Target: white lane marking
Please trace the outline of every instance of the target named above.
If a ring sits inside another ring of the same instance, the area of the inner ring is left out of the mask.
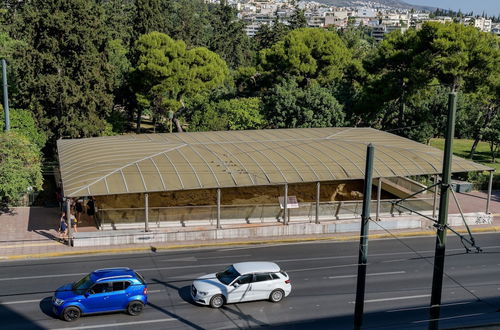
[[[400,274],[404,274],[407,272],[405,271],[393,271],[395,272],[390,272],[376,273],[366,274],[366,276],[374,276],[389,275]],[[329,279],[333,279],[348,278],[357,277],[357,274],[351,274],[353,275],[349,275],[331,276],[327,278]]]
[[[212,267],[227,266],[229,263],[221,263],[217,264],[213,264],[191,265],[179,266],[163,267],[151,268],[135,269],[138,271],[147,271],[170,270],[176,269],[197,268],[203,268]],[[60,277],[79,276],[86,275],[89,273],[75,273],[71,274],[60,274],[46,275],[32,276],[22,277],[0,278],[0,281],[18,280]],[[327,257],[309,258],[309,257],[298,259],[289,259],[273,260],[279,262],[307,261],[314,260],[323,260],[332,259],[349,258],[358,257],[357,255],[355,256],[345,256]],[[408,252],[399,252],[393,253],[373,254],[369,257],[380,256],[396,255],[407,254],[413,254],[415,253],[410,251]],[[427,251],[416,251],[421,254],[429,252],[434,252],[434,250]],[[483,247],[483,250],[489,248],[496,248],[500,246],[492,246],[488,247]],[[458,250],[464,250],[462,249],[448,249],[447,252]],[[319,269],[324,269],[320,267],[321,268],[313,268],[310,270]],[[349,265],[342,265],[338,267],[345,267]],[[338,266],[328,267],[329,268],[333,268]]]
[[[476,313],[472,314],[460,315],[449,317],[445,317],[436,319],[422,320],[411,322],[414,323],[422,323],[437,320],[446,320],[460,318],[471,317],[480,315],[484,315],[486,313]]]
[[[406,258],[404,259],[396,259],[392,260],[382,261],[382,263],[388,263],[397,262],[408,261],[408,259]]]
[[[176,258],[172,259],[168,259],[158,260],[161,262],[183,261],[187,261],[187,262],[191,261],[195,261],[209,259],[219,259],[223,258],[240,257],[247,257],[252,256],[249,254],[244,254],[240,255],[221,256],[203,257],[199,257],[199,258],[192,256],[194,257]]]
[[[365,300],[365,303],[376,302],[390,301],[397,300],[414,299],[428,297],[432,296],[429,294],[424,294],[426,295],[419,295],[409,296],[399,297],[387,298],[373,299],[369,300]],[[356,301],[352,301],[348,303],[354,304],[355,302]]]
[[[18,301],[4,302],[0,302],[0,305],[5,305],[18,304],[27,303],[40,302],[43,298],[39,299],[27,300]]]
[[[58,277],[77,276],[86,275],[89,273],[71,273],[69,274],[60,274],[44,275],[32,276],[20,277],[4,278],[0,278],[0,281],[17,280],[34,279],[47,278]]]
[[[407,311],[423,309],[429,309],[429,306],[424,306],[422,307],[406,308],[391,310],[385,311],[389,313],[404,311]],[[472,303],[470,302],[456,302],[458,303],[441,304],[441,307],[449,306],[462,305]]]
[[[310,268],[296,269],[288,269],[285,271],[289,273],[293,272],[297,272],[313,270],[327,269],[334,268],[351,267],[358,266],[358,264],[348,264],[344,265],[329,266],[319,267]]]
[[[130,322],[114,323],[106,324],[94,325],[75,327],[63,328],[53,329],[56,330],[72,330],[85,329],[89,329],[104,328],[121,326],[136,325],[142,324],[157,323],[173,321],[175,321],[178,319],[170,318],[166,318],[162,319],[141,321]]]
[[[231,248],[224,248],[216,250],[218,252],[231,251],[249,249],[254,249],[278,246],[283,246],[291,244],[289,243],[281,243],[279,244],[264,244],[256,246],[247,246]]]
[[[166,292],[166,290],[148,290],[148,294],[153,293]]]
[[[13,301],[9,301],[3,302],[5,301],[0,301],[0,305],[10,305],[15,304],[34,303],[39,303],[39,302],[44,299],[42,298],[38,299],[26,300]],[[151,294],[165,292],[168,290],[148,290],[148,294]],[[180,302],[180,304],[187,304],[187,302]]]

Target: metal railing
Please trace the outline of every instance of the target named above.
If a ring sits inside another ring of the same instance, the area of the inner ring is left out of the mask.
[[[425,188],[426,188],[426,186],[418,182],[405,177],[392,177],[388,178],[383,178],[383,180],[388,181],[389,181],[412,192],[417,192]],[[427,191],[422,192],[425,194],[426,192]]]
[[[207,205],[205,206],[159,207],[149,208],[149,223],[150,227],[178,226],[215,225],[217,220],[217,205]],[[243,205],[221,205],[220,223],[233,224],[253,224],[283,221],[283,211],[278,204],[247,204]],[[100,227],[116,227],[130,225],[142,226],[145,220],[145,208],[121,208],[119,209],[98,209],[98,216]],[[327,220],[352,219],[360,216],[362,209],[362,201],[335,201],[333,202],[321,202],[319,206],[319,220]],[[316,203],[312,202],[299,203],[299,208],[289,209],[290,222],[315,222]],[[405,202],[406,206],[419,212],[432,211],[433,197],[412,199]],[[401,215],[411,213],[394,205],[392,200],[381,200],[379,214]],[[371,204],[371,213],[375,216],[377,204],[374,200]]]

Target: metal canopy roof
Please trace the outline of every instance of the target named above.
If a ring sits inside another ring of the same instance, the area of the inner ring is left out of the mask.
[[[58,140],[58,148],[64,195],[69,197],[184,190],[193,189],[235,187],[355,179],[363,179],[367,144],[372,142],[375,147],[374,178],[431,174],[439,174],[442,169],[443,151],[389,133],[370,128],[302,128],[263,130],[202,132],[129,135],[78,139]],[[454,156],[452,172],[484,171],[494,169]]]

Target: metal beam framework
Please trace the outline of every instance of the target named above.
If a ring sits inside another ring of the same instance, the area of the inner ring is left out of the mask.
[[[384,132],[369,128],[305,128],[219,132],[204,132],[131,135],[67,140],[57,140],[60,165],[65,197],[74,197],[205,189],[325,182],[341,180],[363,180],[365,173],[359,163],[363,161],[363,152],[367,144],[367,137],[377,148],[378,152],[374,162],[374,176],[381,177],[438,174],[442,157],[440,150]],[[452,170],[458,172],[491,170],[493,169],[455,156]],[[80,157],[82,153],[88,154],[85,160]]]

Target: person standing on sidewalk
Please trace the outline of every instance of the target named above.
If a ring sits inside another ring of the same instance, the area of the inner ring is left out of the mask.
[[[77,219],[73,213],[73,210],[70,215],[70,224],[72,228],[74,233],[78,232],[77,229]]]
[[[77,200],[75,204],[76,217],[77,221],[81,222],[81,216],[83,212],[83,209],[82,200]]]
[[[90,217],[91,223],[94,223],[95,207],[94,201],[92,197],[91,196],[87,202],[87,215]]]

